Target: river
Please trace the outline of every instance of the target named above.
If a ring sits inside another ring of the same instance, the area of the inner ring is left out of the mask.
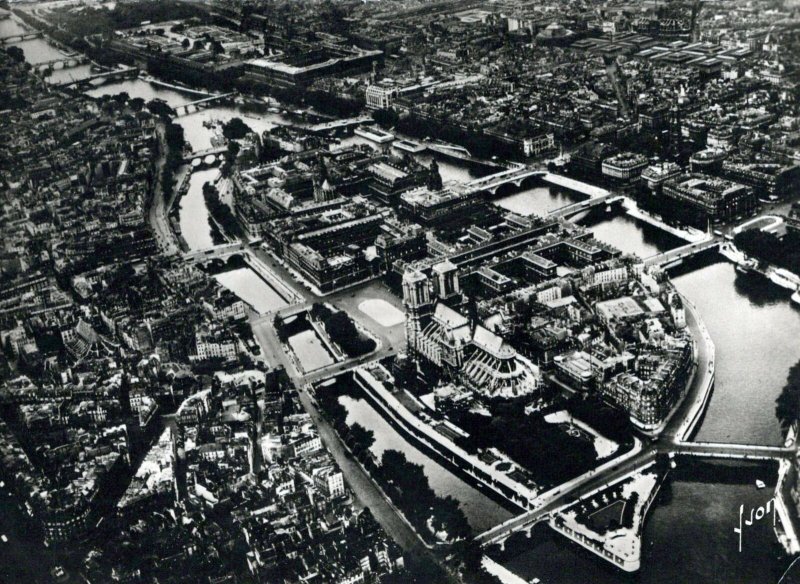
[[[189,178],[189,186],[187,192],[180,198],[178,211],[181,234],[189,247],[192,251],[210,248],[214,245],[211,233],[210,217],[202,190],[204,183],[213,182],[220,173],[217,168],[194,171]]]
[[[16,42],[12,42],[7,46],[14,46],[19,47],[23,51],[26,61],[33,65],[43,63],[63,57],[65,53],[43,38],[37,38]],[[12,15],[10,18],[0,20],[0,38],[8,37],[32,32],[32,29],[20,21],[17,17]]]
[[[556,187],[538,185],[497,199],[495,204],[505,209],[521,215],[544,215],[550,211],[562,207],[585,200],[587,196],[565,189],[560,189]]]
[[[288,305],[287,301],[271,286],[249,267],[244,267],[216,274],[215,278],[218,282],[233,292],[245,302],[251,305],[258,313],[262,314],[278,310]]]
[[[260,134],[276,126],[290,123],[282,114],[265,112],[266,107],[256,105],[250,106],[240,104],[228,105],[221,104],[197,110],[192,106],[190,112],[177,118],[176,122],[184,128],[185,139],[195,152],[210,148],[213,130],[206,125],[210,121],[225,122],[235,117],[239,117],[253,130]],[[91,96],[112,95],[124,92],[133,97],[139,97],[147,101],[154,99],[161,99],[174,108],[203,98],[206,94],[184,90],[178,87],[168,87],[142,79],[134,79],[104,84],[87,92]]]
[[[188,91],[182,91],[164,86],[140,79],[127,80],[101,84],[97,87],[86,92],[90,96],[96,97],[126,93],[131,97],[140,97],[146,102],[155,99],[160,99],[164,101],[172,108],[194,101],[202,96]]]
[[[800,311],[790,301],[791,292],[779,287],[757,274],[743,275],[735,271],[733,264],[719,260],[708,262],[699,261],[699,269],[678,275],[674,279],[679,290],[696,304],[716,345],[716,379],[713,393],[697,436],[697,440],[766,444],[781,444],[780,430],[775,414],[775,402],[786,380],[789,368],[800,359]]]
[[[730,264],[719,261],[702,261],[674,277],[677,287],[698,306],[717,346],[716,385],[697,439],[774,444],[781,438],[773,407],[790,367],[800,358],[800,312],[788,303],[788,293],[754,276],[739,276]],[[739,505],[762,505],[770,493],[756,490],[752,483],[736,485],[673,480],[670,497],[660,499],[648,516],[644,536],[646,550],[641,571],[632,581],[647,583],[676,582],[776,582],[782,567],[775,558],[773,537],[769,530],[754,531],[740,555],[731,531],[737,523]],[[412,447],[365,404],[349,403],[353,419],[376,431],[376,448],[396,447],[412,460],[423,462],[434,490],[457,497],[474,528],[479,529],[507,518],[508,513],[444,469]],[[525,579],[540,577],[546,582],[616,582],[626,579],[606,564],[560,538],[539,543],[505,564]],[[627,252],[645,257],[675,246],[680,242],[621,214],[602,215],[603,211],[594,211],[583,221],[597,236]],[[547,187],[538,187],[501,199],[500,204],[521,213],[542,213],[573,200],[572,194]],[[176,106],[193,100],[195,94],[163,88],[141,80],[108,85],[92,90],[92,94],[124,91],[147,100],[157,96]],[[244,113],[240,108],[214,107],[179,119],[192,146],[198,150],[210,144],[211,131],[201,122]],[[439,162],[443,179],[464,182],[478,175],[474,171],[450,162]],[[47,42],[19,43],[32,63],[50,60]],[[185,238],[193,228],[208,229],[199,209],[196,214],[181,216]],[[280,121],[268,116],[255,115],[255,119],[242,118],[257,131]],[[14,20],[0,21],[0,37],[13,34]]]
[[[43,38],[37,38],[9,44],[21,48],[27,61],[34,65],[57,59],[65,56],[65,52],[53,45]],[[47,82],[54,83],[84,79],[92,74],[91,65],[84,64],[78,66],[54,70],[47,78]],[[26,33],[32,30],[14,16],[0,21],[0,38]]]

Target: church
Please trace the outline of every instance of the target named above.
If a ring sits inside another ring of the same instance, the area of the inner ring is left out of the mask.
[[[539,390],[542,384],[542,376],[538,366],[519,353],[501,337],[482,325],[473,322],[456,309],[462,302],[457,267],[447,260],[432,267],[429,275],[410,267],[403,275],[403,294],[406,311],[406,330],[409,356],[418,364],[422,360],[436,367],[444,376],[460,382],[482,395],[489,397],[511,398],[529,395]]]

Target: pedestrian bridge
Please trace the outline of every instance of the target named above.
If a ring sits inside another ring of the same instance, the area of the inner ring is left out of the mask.
[[[796,447],[717,443],[701,442],[686,442],[664,447],[665,451],[671,454],[704,458],[744,460],[774,460],[791,459],[796,455],[797,451]]]

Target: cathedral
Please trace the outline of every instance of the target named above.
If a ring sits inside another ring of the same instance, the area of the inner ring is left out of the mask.
[[[443,375],[459,382],[485,396],[510,398],[533,394],[542,386],[542,377],[539,368],[528,359],[520,354],[502,338],[480,324],[473,322],[456,308],[462,303],[457,267],[447,260],[432,267],[429,275],[412,268],[407,269],[403,277],[403,294],[406,311],[406,331],[409,355],[417,363],[423,360],[439,369]]]

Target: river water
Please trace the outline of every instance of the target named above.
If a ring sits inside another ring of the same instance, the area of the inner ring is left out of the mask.
[[[233,292],[245,302],[251,305],[255,310],[261,314],[278,310],[288,305],[286,300],[254,271],[247,267],[243,267],[218,274],[214,277],[218,282]]]
[[[38,38],[10,44],[22,49],[27,61],[34,65],[61,58],[66,54],[43,38]],[[55,70],[46,78],[49,83],[56,83],[83,79],[91,75],[91,65],[85,64],[69,68]],[[0,20],[0,38],[31,32],[32,31],[15,17]]]
[[[26,61],[34,65],[61,58],[66,54],[43,38],[37,38],[16,42],[10,43],[9,46],[15,46],[21,48],[25,56]],[[14,36],[31,32],[33,31],[14,16],[0,21],[0,38]]]
[[[139,97],[147,101],[154,99],[159,99],[163,100],[171,107],[176,107],[193,101],[201,97],[194,93],[181,91],[153,83],[140,79],[133,79],[103,84],[85,93],[91,96],[96,97],[107,95],[115,95],[121,93],[126,93],[132,97]]]
[[[552,210],[585,200],[587,196],[565,189],[560,189],[556,187],[538,185],[497,199],[494,203],[505,209],[525,216],[534,214],[542,216]]]
[[[0,20],[0,38],[13,36],[30,32],[30,30],[15,17],[11,17],[6,19]]]
[[[674,280],[679,290],[696,304],[716,345],[716,379],[713,393],[697,436],[697,440],[765,444],[781,444],[781,436],[775,413],[775,402],[786,380],[789,368],[800,359],[800,311],[790,301],[791,292],[779,287],[757,274],[742,275],[727,261],[700,262],[700,269],[675,276]]]
[[[771,493],[756,490],[752,483],[739,485],[678,480],[671,482],[671,497],[661,498],[651,511],[644,532],[646,550],[642,568],[634,580],[615,572],[605,563],[560,538],[531,545],[530,549],[505,564],[526,580],[537,576],[547,582],[606,582],[633,581],[646,583],[677,582],[776,582],[783,566],[775,560],[774,539],[769,529],[754,532],[739,555],[732,529],[737,525],[739,505],[751,506],[763,504]],[[790,367],[800,358],[800,312],[790,304],[786,292],[755,276],[739,276],[730,264],[719,261],[701,261],[673,278],[678,288],[698,306],[717,346],[716,385],[697,439],[774,444],[781,438],[773,407]],[[583,221],[597,236],[627,252],[645,257],[676,246],[680,242],[621,214],[602,215],[595,211]],[[508,513],[428,458],[424,465],[434,490],[457,497],[476,530],[503,520]],[[499,200],[500,205],[522,213],[542,213],[580,198],[549,187],[537,187]],[[422,455],[398,435],[365,402],[348,404],[354,420],[376,431],[376,448],[396,447],[416,462]],[[167,89],[140,80],[100,87],[91,94],[125,92],[148,100],[158,96],[174,106],[196,99],[195,94]],[[193,148],[200,149],[209,146],[211,133],[201,122],[244,113],[237,108],[215,107],[179,119]],[[46,41],[19,43],[32,63],[48,61],[55,50]],[[451,162],[440,162],[443,179],[463,182],[477,176],[474,172]],[[205,231],[202,209],[180,220]],[[257,115],[258,121],[241,116],[255,130],[281,121]],[[0,36],[14,35],[14,20],[0,21]]]
[[[211,233],[211,228],[209,212],[206,205],[202,190],[204,183],[213,182],[219,174],[218,168],[199,170],[192,173],[189,179],[188,191],[180,198],[178,211],[181,234],[192,251],[210,248],[214,245]]]

